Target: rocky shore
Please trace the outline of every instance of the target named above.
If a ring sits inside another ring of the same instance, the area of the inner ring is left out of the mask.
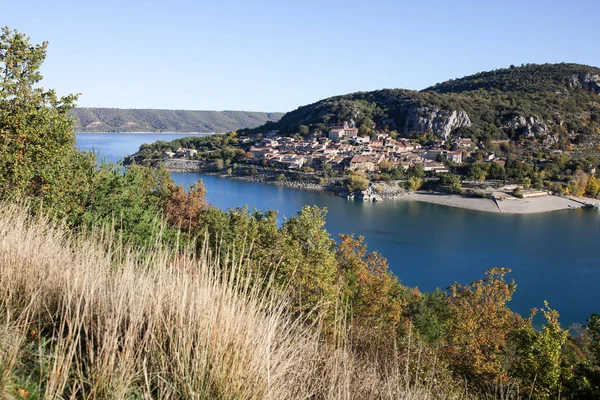
[[[152,163],[156,166],[160,163],[165,167],[165,169],[171,172],[202,172],[206,169],[207,165],[204,161],[181,159],[167,159],[163,160],[157,160]]]
[[[295,172],[297,179],[292,179],[281,171],[271,169],[260,166],[245,166],[239,167],[230,174],[225,171],[218,171],[208,164],[202,161],[179,159],[168,159],[161,162],[169,172],[181,172],[202,173],[208,175],[251,182],[270,184],[278,186],[300,189],[311,190],[326,190],[338,193],[341,188],[338,183],[342,178],[331,178],[322,183],[317,175],[309,173]]]

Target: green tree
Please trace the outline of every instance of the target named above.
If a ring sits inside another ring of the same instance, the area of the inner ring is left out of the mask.
[[[321,164],[320,168],[323,172],[327,173],[331,172],[333,168],[331,163],[325,163]]]
[[[462,193],[461,181],[459,176],[449,173],[440,174],[440,183],[448,188],[452,193],[456,193],[458,194]]]
[[[469,171],[468,174],[469,180],[474,181],[480,182],[484,181],[487,175],[487,173],[486,169],[479,164],[473,164],[469,167]]]
[[[424,170],[424,168],[422,164],[416,164],[416,165],[409,167],[407,171],[407,175],[410,177],[421,178],[425,178],[426,174]]]
[[[308,126],[304,125],[300,125],[298,129],[299,134],[305,136],[309,134],[309,130]]]
[[[586,330],[589,334],[591,339],[591,343],[590,347],[593,355],[595,364],[600,368],[600,314],[593,313],[587,320]]]
[[[372,129],[364,123],[360,125],[358,131],[358,135],[362,137],[363,136],[370,136]]]
[[[544,307],[541,311],[546,321],[540,333],[531,326],[531,321],[537,310],[532,311],[529,324],[523,326],[512,334],[512,339],[516,344],[516,352],[517,360],[512,367],[512,375],[521,380],[521,391],[537,399],[546,399],[557,398],[568,374],[567,370],[563,366],[563,349],[569,337],[568,331],[562,329],[558,320],[558,313],[554,310],[550,309],[547,302],[544,302]]]
[[[418,298],[418,301],[410,305],[411,308],[410,313],[412,323],[422,339],[426,342],[432,344],[439,344],[444,337],[446,332],[446,327],[450,320],[450,309],[447,294],[439,289],[437,289],[432,292],[424,294]]]
[[[15,199],[32,198],[34,204],[41,204],[62,215],[66,215],[72,212],[81,212],[81,198],[91,183],[91,173],[94,163],[93,157],[77,154],[74,147],[75,139],[72,120],[67,116],[67,112],[74,106],[75,94],[59,98],[54,90],[46,90],[38,86],[42,78],[40,68],[46,56],[47,43],[31,44],[29,38],[15,30],[6,27],[1,30],[0,41],[0,198],[11,198]]]
[[[490,165],[488,173],[490,178],[495,179],[499,179],[503,180],[507,177],[506,176],[505,170],[503,166],[497,163],[494,162],[490,164]]]
[[[385,159],[379,164],[379,167],[381,171],[381,172],[388,173],[394,168],[394,166],[389,160]]]
[[[337,298],[337,267],[335,251],[335,242],[325,229],[325,216],[327,211],[318,207],[304,206],[297,215],[285,221],[279,232],[280,239],[281,267],[292,290],[292,300],[297,311],[309,311],[319,305],[329,310]]]
[[[171,196],[172,179],[167,171],[163,169],[156,170],[151,168],[133,165],[125,170],[111,164],[101,166],[94,174],[94,184],[87,193],[83,204],[84,212],[74,221],[75,225],[111,227],[122,233],[127,241],[132,240],[136,245],[149,246],[155,243],[160,234],[161,226],[164,222],[161,214],[168,200]],[[164,233],[165,239],[169,240],[175,231],[167,229]]]

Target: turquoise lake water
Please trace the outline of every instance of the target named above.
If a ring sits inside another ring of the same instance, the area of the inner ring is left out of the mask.
[[[370,250],[377,250],[387,258],[391,269],[405,285],[417,286],[423,291],[447,287],[456,281],[463,283],[482,278],[486,269],[494,267],[509,267],[514,272],[508,277],[516,280],[517,289],[510,307],[526,316],[532,307],[541,307],[546,299],[560,314],[563,327],[575,322],[583,322],[593,312],[600,313],[600,212],[593,210],[568,210],[542,214],[520,215],[502,215],[407,201],[391,201],[375,203],[348,200],[326,193],[300,190],[190,173],[172,173],[175,182],[190,185],[201,178],[206,186],[208,201],[215,206],[226,209],[246,205],[264,210],[277,209],[281,218],[295,214],[304,205],[315,205],[328,208],[327,229],[335,237],[340,233],[351,233],[364,236]],[[115,161],[136,151],[140,144],[161,140],[173,140],[186,134],[77,134],[77,144],[83,150],[95,150],[109,161]]]

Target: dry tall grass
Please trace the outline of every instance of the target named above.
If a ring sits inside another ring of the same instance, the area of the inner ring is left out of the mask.
[[[114,238],[90,239],[88,235],[76,235],[43,219],[31,219],[24,208],[12,205],[0,206],[0,398],[27,397],[101,399],[150,398],[173,399],[298,399],[433,398],[428,387],[410,388],[402,365],[379,366],[371,362],[361,362],[342,346],[328,345],[319,337],[319,329],[287,315],[284,300],[262,293],[244,284],[250,280],[240,274],[243,257],[230,255],[228,261],[219,260],[206,250],[193,257],[173,257],[164,249],[141,255],[125,247],[111,247]],[[226,273],[215,266],[228,265]]]

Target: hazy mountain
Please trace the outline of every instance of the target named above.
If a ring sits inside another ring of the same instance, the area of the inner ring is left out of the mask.
[[[70,113],[77,119],[75,127],[76,132],[217,132],[221,133],[246,128],[254,128],[268,121],[278,121],[284,113],[277,113],[238,111],[213,111],[146,109],[87,108],[75,108]]]

